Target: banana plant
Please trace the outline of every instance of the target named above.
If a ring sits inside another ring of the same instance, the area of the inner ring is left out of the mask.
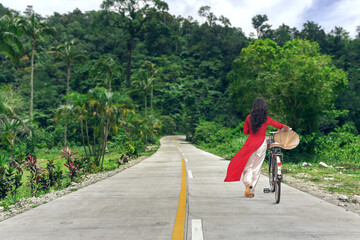
[[[31,135],[31,131],[27,126],[24,120],[16,114],[16,107],[18,99],[12,96],[13,94],[12,90],[7,88],[2,88],[0,91],[0,142],[9,147],[10,147],[10,156],[9,158],[12,162],[13,158],[16,136],[27,134]]]
[[[16,115],[12,115],[8,116],[4,115],[6,116],[0,116],[0,139],[3,144],[10,147],[10,159],[12,160],[13,158],[15,142],[16,137],[20,134],[25,134],[30,132],[25,123],[21,118]]]

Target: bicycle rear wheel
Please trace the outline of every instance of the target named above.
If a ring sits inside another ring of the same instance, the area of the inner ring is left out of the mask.
[[[275,199],[277,204],[279,204],[280,200],[281,190],[281,182],[278,178],[277,180],[277,176],[276,175],[275,186]]]

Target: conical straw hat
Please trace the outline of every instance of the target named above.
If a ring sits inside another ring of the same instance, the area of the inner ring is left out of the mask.
[[[299,137],[297,133],[292,130],[286,130],[288,131],[282,130],[281,130],[277,132],[274,137],[275,142],[283,144],[283,148],[286,149],[292,149],[296,147],[299,143]]]

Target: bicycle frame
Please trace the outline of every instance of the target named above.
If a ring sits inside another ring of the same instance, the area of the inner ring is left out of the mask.
[[[276,146],[278,145],[271,146],[270,144],[274,143],[274,136],[276,132],[271,132],[272,135],[268,141],[268,143],[270,147],[271,152],[269,156],[269,179],[270,189],[264,189],[264,192],[275,192],[275,195],[276,203],[280,203],[280,191],[282,178],[282,174],[281,163],[283,158],[283,154],[281,152],[281,146]]]
[[[281,176],[281,164],[283,157],[283,153],[281,151],[281,147],[272,147],[268,149],[270,149],[271,150],[271,154],[269,156],[269,163],[271,162],[271,158],[275,156],[277,168],[277,174]],[[275,142],[274,140],[274,136],[276,132],[269,132],[273,135],[270,138],[270,142],[268,142],[269,145]]]

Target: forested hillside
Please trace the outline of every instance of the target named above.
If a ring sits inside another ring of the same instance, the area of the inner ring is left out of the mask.
[[[270,26],[266,15],[258,15],[248,20],[253,22],[255,36],[246,36],[241,28],[234,27],[225,16],[215,16],[208,5],[200,8],[198,14],[205,19],[202,25],[191,17],[171,16],[167,3],[159,0],[148,0],[146,6],[135,1],[105,0],[100,11],[81,12],[78,8],[66,14],[55,13],[45,18],[34,12],[30,5],[22,14],[0,4],[0,85],[0,130],[2,163],[14,158],[22,159],[29,154],[36,155],[38,149],[71,146],[82,147],[84,155],[95,157],[96,164],[102,167],[103,156],[107,148],[135,154],[142,151],[147,144],[155,142],[155,136],[180,133],[199,143],[211,141],[220,146],[225,142],[233,148],[239,149],[239,142],[228,142],[242,132],[241,123],[249,113],[254,97],[262,96],[269,103],[270,115],[292,127],[301,135],[302,143],[294,154],[304,152],[330,157],[321,151],[328,148],[332,151],[341,147],[350,150],[339,157],[335,152],[333,158],[359,155],[360,143],[358,132],[360,128],[360,34],[355,38],[350,38],[348,32],[340,26],[327,33],[316,22],[305,22],[301,30],[284,25]],[[211,133],[210,137],[198,136],[201,132],[205,135]],[[355,158],[350,163],[358,163]]]

